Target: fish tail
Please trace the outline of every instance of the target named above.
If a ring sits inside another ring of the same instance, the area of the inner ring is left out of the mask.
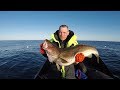
[[[63,63],[61,59],[59,59],[55,62],[59,65],[62,66],[67,66],[72,64],[76,61],[73,60],[70,62]]]
[[[59,72],[60,71],[60,67],[57,63],[56,65]]]
[[[97,62],[99,63],[99,55],[97,58]]]
[[[95,55],[97,59],[97,63],[99,63],[99,54],[97,52]]]

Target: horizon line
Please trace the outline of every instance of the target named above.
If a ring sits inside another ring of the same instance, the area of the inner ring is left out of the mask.
[[[120,42],[120,41],[116,41],[108,40],[76,40],[79,41],[102,41],[115,42]],[[16,40],[11,40],[13,39],[9,40],[0,40],[1,41],[22,41],[20,39]],[[33,40],[39,40],[37,39],[30,39]],[[46,40],[44,39],[39,39],[42,40]],[[22,40],[23,40],[23,39],[22,38]],[[27,39],[26,38],[26,40],[27,40]],[[29,39],[28,38],[28,40],[29,40]]]

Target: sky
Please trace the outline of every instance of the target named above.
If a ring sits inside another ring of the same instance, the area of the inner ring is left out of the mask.
[[[64,24],[68,25],[69,29],[73,31],[77,36],[77,40],[81,40],[104,41],[120,41],[120,11],[0,11],[0,40],[39,40],[50,39],[51,34],[58,30],[59,26],[63,24]]]

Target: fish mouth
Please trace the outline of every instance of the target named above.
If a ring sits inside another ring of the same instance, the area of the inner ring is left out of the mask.
[[[46,41],[44,41],[42,49],[43,47],[44,51],[48,46]]]

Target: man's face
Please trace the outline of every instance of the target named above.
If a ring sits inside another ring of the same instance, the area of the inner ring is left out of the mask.
[[[67,27],[61,27],[59,31],[59,36],[62,41],[66,39],[69,34],[69,31]]]

